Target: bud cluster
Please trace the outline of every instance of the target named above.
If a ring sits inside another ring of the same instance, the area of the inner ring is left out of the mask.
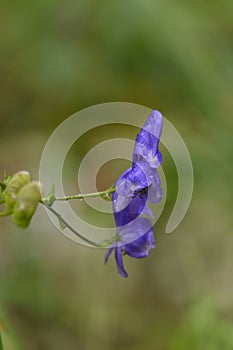
[[[12,215],[12,219],[14,223],[18,226],[22,228],[27,228],[29,225],[32,217],[36,210],[38,203],[42,200],[43,185],[38,181],[32,181],[30,173],[26,171],[19,171],[5,181],[1,183],[2,201],[5,205],[5,211],[0,213],[0,216]]]

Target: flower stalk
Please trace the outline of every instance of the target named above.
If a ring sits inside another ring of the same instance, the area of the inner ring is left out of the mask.
[[[116,190],[114,186],[111,186],[110,188],[104,191],[102,191],[90,193],[83,194],[71,195],[63,197],[56,197],[55,196],[54,201],[65,201],[78,199],[81,200],[87,198],[92,198],[101,197],[107,200],[111,200],[111,194],[115,192]],[[43,202],[43,199],[42,200]]]

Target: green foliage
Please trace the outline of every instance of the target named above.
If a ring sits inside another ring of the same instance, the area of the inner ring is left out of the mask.
[[[172,340],[173,344],[172,349],[177,350],[184,350],[188,349],[193,350],[200,350],[204,349],[209,350],[221,350],[219,349],[229,350],[233,350],[233,326],[230,321],[221,316],[214,303],[207,299],[204,299],[197,304],[192,306],[186,314],[182,324],[178,328],[174,338]]]
[[[12,332],[6,325],[5,322],[2,321],[2,319],[0,319],[0,350],[21,350],[23,349],[20,344],[18,340]]]
[[[1,337],[1,331],[0,334],[0,350],[4,350]]]

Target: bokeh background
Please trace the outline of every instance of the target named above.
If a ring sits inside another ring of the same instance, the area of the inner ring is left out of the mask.
[[[103,266],[104,251],[80,246],[67,239],[54,228],[43,209],[39,208],[29,229],[24,231],[14,226],[9,218],[0,219],[0,330],[7,324],[10,334],[14,333],[20,345],[8,345],[8,349],[52,350],[75,349],[116,350],[187,350],[233,350],[232,207],[232,179],[233,45],[233,4],[231,0],[200,2],[136,0],[105,1],[83,0],[65,2],[57,0],[21,1],[2,1],[0,15],[0,79],[0,173],[5,169],[11,174],[23,168],[29,170],[37,179],[41,153],[49,136],[59,123],[76,111],[94,104],[113,101],[132,102],[161,110],[182,135],[190,152],[194,166],[195,186],[191,206],[181,225],[170,236],[164,233],[167,220],[174,204],[177,188],[177,174],[171,158],[164,149],[164,170],[167,178],[168,196],[164,212],[154,229],[157,245],[147,260],[124,259],[130,277],[126,281],[117,274],[113,258],[107,266]],[[113,128],[98,128],[73,147],[66,169],[67,187],[75,193],[75,165],[93,145],[111,136]],[[128,164],[119,161],[106,164],[98,178],[98,186],[103,189],[110,185]],[[114,126],[114,136],[135,138],[137,129]]]

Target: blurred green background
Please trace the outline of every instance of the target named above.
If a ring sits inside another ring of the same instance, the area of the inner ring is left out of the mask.
[[[124,259],[130,277],[126,281],[117,274],[113,258],[107,266],[103,266],[104,251],[77,245],[60,234],[53,226],[42,208],[38,209],[30,227],[25,231],[15,227],[9,218],[0,220],[0,306],[4,313],[0,317],[16,335],[25,349],[140,350],[204,350],[233,349],[232,200],[233,62],[233,4],[231,0],[200,2],[136,0],[105,1],[81,0],[65,2],[56,0],[20,1],[1,2],[0,19],[0,74],[1,78],[0,93],[0,173],[5,169],[10,173],[27,168],[37,179],[41,153],[50,134],[65,118],[79,110],[94,104],[113,101],[125,101],[144,105],[161,111],[183,136],[192,158],[195,177],[195,186],[191,206],[181,225],[170,235],[164,234],[165,226],[174,203],[177,187],[176,169],[170,157],[164,150],[164,169],[167,178],[168,196],[165,211],[154,228],[157,245],[147,260]],[[106,137],[106,130],[99,128],[93,137],[87,136],[71,155],[74,163],[83,156],[88,149]],[[116,162],[104,168],[99,186],[106,189],[128,164]],[[135,137],[137,130],[120,128],[114,131],[118,137]],[[75,192],[75,185],[72,181],[66,185]],[[73,169],[67,167],[71,179]]]

